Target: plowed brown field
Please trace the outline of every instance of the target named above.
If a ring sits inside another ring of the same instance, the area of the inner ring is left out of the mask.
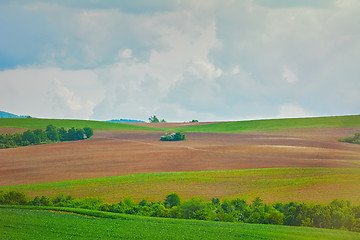
[[[283,167],[343,167],[356,168],[360,167],[360,145],[341,143],[336,139],[351,135],[360,130],[360,128],[321,128],[317,129],[295,129],[276,131],[226,134],[222,133],[187,133],[187,140],[182,142],[160,142],[159,138],[163,133],[159,132],[104,130],[96,130],[93,139],[75,142],[65,142],[0,150],[0,185],[6,185],[27,184],[123,175],[137,173],[214,170],[242,169]]]

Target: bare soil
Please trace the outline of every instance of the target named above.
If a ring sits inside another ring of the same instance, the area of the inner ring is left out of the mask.
[[[286,167],[335,167],[356,168],[360,167],[360,145],[341,143],[336,140],[359,132],[360,128],[314,128],[312,129],[296,129],[261,132],[228,134],[224,133],[187,133],[187,140],[180,142],[163,142],[159,141],[162,132],[140,131],[96,130],[93,138],[88,140],[39,145],[0,150],[0,186],[70,180],[125,175],[139,173],[186,171],[220,170]]]

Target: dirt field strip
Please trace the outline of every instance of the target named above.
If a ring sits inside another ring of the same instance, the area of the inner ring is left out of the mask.
[[[293,129],[261,132],[241,133],[187,133],[187,140],[180,142],[164,142],[158,141],[163,132],[150,131],[96,130],[93,139],[75,142],[65,142],[0,150],[0,186],[71,180],[124,175],[142,173],[167,172],[199,171],[266,168],[295,167],[359,168],[360,145],[341,143],[336,139],[355,134],[360,128],[316,128],[314,129]]]

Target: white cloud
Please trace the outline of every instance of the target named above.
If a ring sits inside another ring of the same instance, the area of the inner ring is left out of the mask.
[[[283,69],[282,76],[288,83],[294,83],[298,81],[298,79],[296,73],[288,68],[286,65]]]
[[[223,71],[212,64],[211,63],[199,60],[196,61],[193,61],[190,65],[187,70],[189,73],[193,75],[197,78],[208,80],[212,80],[221,76]]]
[[[128,59],[132,57],[132,50],[128,48],[125,49],[119,52],[119,57],[126,59]]]
[[[11,112],[21,115],[30,115],[35,117],[56,118],[70,118],[89,119],[93,112],[94,107],[104,97],[102,88],[97,79],[97,75],[92,71],[88,70],[66,71],[55,68],[47,68],[43,69],[35,68],[18,68],[13,70],[0,71],[0,82],[4,89],[0,89],[0,108],[5,109]]]
[[[279,112],[276,118],[292,118],[305,117],[309,117],[313,116],[306,111],[306,110],[299,106],[295,104],[289,103],[285,104],[284,104],[279,107]]]
[[[231,72],[233,75],[236,75],[240,73],[240,68],[237,64],[237,66],[234,66]]]
[[[74,91],[71,90],[62,85],[62,83],[58,80],[53,80],[56,103],[60,103],[60,111],[64,111],[70,110],[71,114],[71,115],[76,116],[82,119],[89,119],[92,114],[93,114],[93,110],[96,104],[90,100],[83,101],[79,96],[75,95]],[[59,108],[59,105],[55,107]],[[63,102],[63,106],[61,106],[62,105]]]

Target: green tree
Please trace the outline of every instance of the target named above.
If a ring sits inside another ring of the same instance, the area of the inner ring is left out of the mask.
[[[81,140],[85,138],[86,136],[85,131],[82,129],[76,129],[76,135],[75,140]]]
[[[40,142],[40,140],[38,136],[33,133],[33,131],[29,130],[28,130],[24,132],[22,136],[23,142],[27,142],[26,141],[30,144],[39,144]]]
[[[159,123],[160,122],[158,118],[157,118],[155,114],[154,116],[152,116],[148,119],[150,123]]]
[[[38,144],[41,142],[45,142],[49,139],[48,138],[46,134],[46,132],[45,132],[41,129],[35,129],[37,130],[33,130],[33,132],[37,137],[39,139],[39,143]]]
[[[66,140],[71,141],[76,140],[77,137],[76,130],[73,126],[72,128],[68,129],[67,133],[67,137]]]
[[[60,139],[59,134],[56,128],[52,125],[48,125],[46,128],[46,134],[49,140],[55,142],[59,141]]]
[[[195,219],[195,213],[200,210],[205,208],[205,204],[202,199],[196,198],[190,198],[192,199],[183,202],[180,206],[181,217],[187,219]]]
[[[68,139],[67,135],[68,135],[67,131],[62,127],[63,128],[58,129],[59,139],[61,141],[66,141]]]
[[[165,207],[170,208],[174,207],[175,206],[179,206],[180,204],[180,200],[179,196],[175,193],[170,193],[172,194],[168,194],[165,199],[164,203]]]
[[[85,127],[84,130],[86,137],[87,138],[91,138],[89,137],[93,136],[93,129],[92,129],[89,127]]]

